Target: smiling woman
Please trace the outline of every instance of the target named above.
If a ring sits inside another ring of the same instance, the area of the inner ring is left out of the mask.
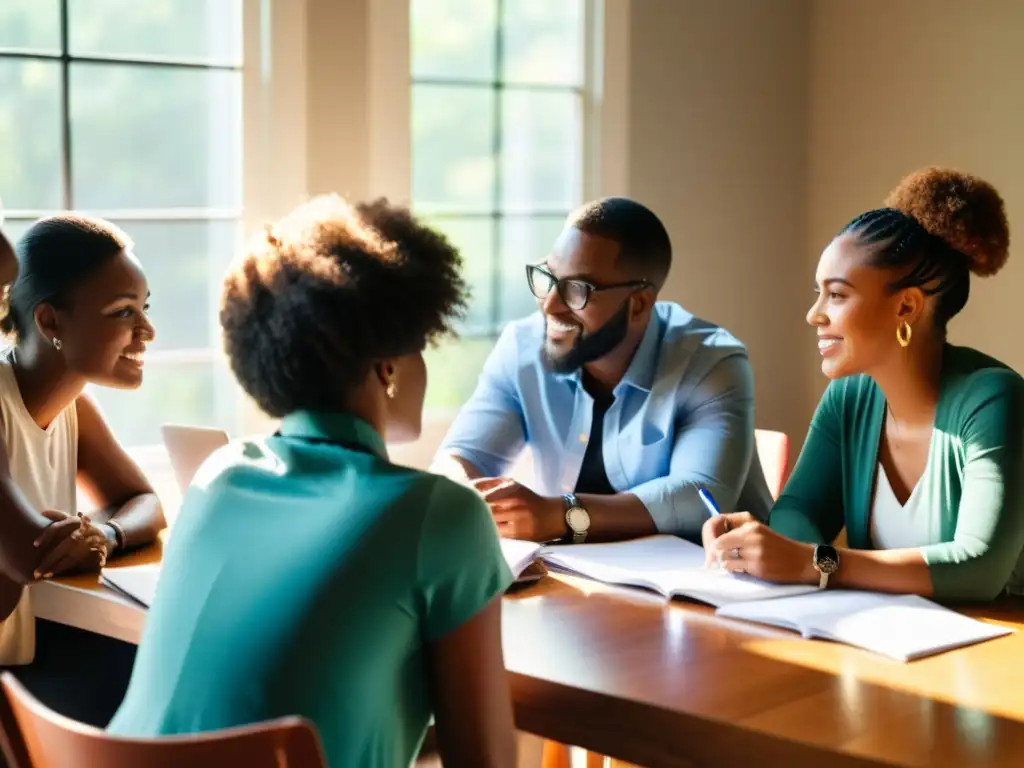
[[[770,579],[933,596],[942,600],[990,600],[1005,592],[1024,593],[1024,380],[1004,364],[978,351],[948,344],[947,324],[967,303],[971,277],[994,275],[1007,261],[1009,233],[1002,199],[992,186],[975,176],[931,167],[906,177],[881,207],[855,217],[823,251],[816,275],[818,295],[806,319],[817,331],[823,373],[832,380],[818,408],[797,465],[765,526],[742,514],[713,517],[703,528],[705,546],[725,556],[726,567]],[[830,544],[845,525],[851,548],[838,550]]]
[[[21,236],[13,259],[8,245],[0,273],[15,277],[0,328],[14,343],[0,354],[0,460],[0,480],[10,497],[0,493],[0,537],[12,549],[19,541],[32,565],[27,575],[10,566],[8,552],[0,560],[0,594],[7,598],[0,608],[0,665],[29,665],[20,676],[58,711],[69,714],[87,711],[89,721],[104,724],[128,680],[117,681],[113,667],[101,671],[104,681],[88,680],[80,688],[61,673],[62,683],[48,692],[60,695],[76,691],[110,692],[110,699],[67,706],[38,689],[45,678],[57,678],[51,663],[66,652],[67,639],[55,642],[49,622],[35,622],[27,593],[22,595],[23,582],[76,571],[96,571],[115,553],[152,542],[164,525],[160,504],[143,474],[117,443],[96,406],[82,394],[87,383],[130,390],[142,383],[142,354],[155,333],[146,316],[148,287],[127,235],[105,221],[75,214],[64,214],[39,220]],[[78,513],[76,499],[79,484],[100,511],[88,516]]]

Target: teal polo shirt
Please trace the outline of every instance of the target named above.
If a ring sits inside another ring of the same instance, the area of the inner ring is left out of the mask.
[[[488,507],[475,492],[441,477],[389,464],[383,441],[370,425],[350,415],[301,412],[284,418],[278,436],[235,442],[217,452],[203,464],[186,496],[164,553],[160,585],[148,616],[127,694],[109,729],[114,734],[145,737],[202,732],[290,715],[304,715],[317,726],[330,766],[408,766],[418,752],[432,713],[425,646],[464,623],[513,582]]]

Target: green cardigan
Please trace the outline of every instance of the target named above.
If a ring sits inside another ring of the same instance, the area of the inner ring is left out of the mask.
[[[936,600],[991,600],[1005,590],[1021,593],[1024,579],[1024,380],[1005,365],[972,349],[947,345],[944,352],[939,398],[927,464],[921,480],[922,508],[931,511],[936,541],[920,549],[930,570]],[[770,514],[770,527],[793,539],[811,543],[832,542],[845,525],[850,548],[871,549],[869,522],[886,401],[882,392],[869,376],[859,375],[831,382],[820,402],[796,467]]]

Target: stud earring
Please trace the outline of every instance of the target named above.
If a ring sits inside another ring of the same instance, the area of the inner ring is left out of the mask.
[[[912,336],[912,327],[905,321],[898,327],[896,332],[897,340],[901,347],[906,348],[910,345]]]
[[[60,351],[62,347],[62,344],[58,337],[53,337],[52,344],[56,351]]]

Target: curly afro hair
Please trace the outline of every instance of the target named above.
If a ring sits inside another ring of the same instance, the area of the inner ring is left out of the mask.
[[[991,276],[998,272],[1008,260],[1009,229],[1003,201],[994,187],[976,176],[947,169],[932,167],[909,174],[887,197],[885,205],[900,211],[913,218],[926,230],[969,258],[971,272],[979,276]]]
[[[253,238],[229,270],[223,285],[220,316],[226,352],[232,369],[241,386],[267,414],[277,418],[298,410],[336,410],[344,407],[349,393],[360,385],[374,362],[421,351],[437,337],[452,332],[452,323],[464,314],[466,301],[460,254],[443,236],[422,224],[408,211],[381,200],[355,206],[334,194],[311,199]]]
[[[899,275],[888,287],[893,292],[916,286],[929,295],[936,296],[935,323],[943,332],[949,320],[962,310],[969,296],[971,273],[981,276],[994,275],[1008,259],[1009,229],[1002,199],[991,185],[977,177],[951,170],[932,167],[918,171],[906,177],[888,196],[884,207],[861,214],[844,227],[840,234],[853,236],[870,249],[874,266],[892,270]]]

